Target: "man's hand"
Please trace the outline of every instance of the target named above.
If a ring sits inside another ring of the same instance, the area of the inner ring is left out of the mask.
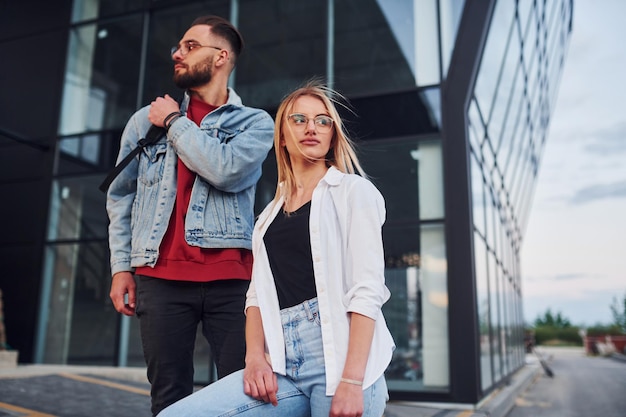
[[[149,121],[154,125],[160,127],[164,127],[164,119],[169,115],[174,112],[180,111],[179,104],[170,96],[167,94],[163,97],[157,97],[151,104],[148,117]]]
[[[136,300],[136,284],[132,273],[127,271],[123,272],[118,272],[113,276],[111,286],[110,297],[113,303],[114,307],[118,312],[128,316],[132,316],[135,314]],[[128,304],[125,303],[125,295],[128,295]]]

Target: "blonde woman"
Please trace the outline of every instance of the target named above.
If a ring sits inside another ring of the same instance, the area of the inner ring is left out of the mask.
[[[253,234],[253,274],[246,302],[246,365],[244,370],[234,373],[167,408],[160,416],[218,416],[225,415],[341,417],[382,416],[388,396],[384,373],[395,347],[381,310],[390,295],[384,281],[384,265],[381,229],[385,218],[384,200],[380,193],[365,177],[336,108],[336,94],[319,83],[310,83],[293,92],[283,100],[276,115],[274,143],[278,167],[278,184],[275,197],[258,217]]]

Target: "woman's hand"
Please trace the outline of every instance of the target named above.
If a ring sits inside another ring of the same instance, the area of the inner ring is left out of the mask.
[[[338,387],[331,403],[330,417],[361,417],[363,413],[364,409],[363,391],[361,386],[347,383],[341,382]]]
[[[267,361],[264,356],[259,356],[251,359],[246,357],[246,365],[244,371],[244,393],[256,399],[270,403],[276,407],[278,404],[276,395],[278,390],[277,379],[270,365]]]

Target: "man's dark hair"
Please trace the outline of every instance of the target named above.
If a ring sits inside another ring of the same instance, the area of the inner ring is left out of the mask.
[[[218,36],[220,36],[228,42],[236,58],[238,58],[242,51],[243,51],[244,45],[243,39],[239,31],[227,20],[221,17],[213,15],[208,15],[204,16],[197,17],[192,23],[191,26],[200,25],[207,25],[211,27],[211,31]]]

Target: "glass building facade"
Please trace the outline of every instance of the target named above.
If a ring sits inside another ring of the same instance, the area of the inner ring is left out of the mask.
[[[41,193],[0,212],[0,219],[10,232],[0,242],[5,249],[0,266],[17,275],[26,272],[28,277],[20,284],[2,277],[8,340],[14,332],[21,362],[99,365],[144,366],[136,319],[116,314],[109,299],[110,278],[105,197],[97,187],[116,160],[122,128],[132,113],[160,94],[181,95],[171,81],[173,68],[169,52],[196,16],[211,13],[228,18],[241,30],[247,45],[229,82],[247,105],[263,108],[273,115],[282,97],[312,77],[322,79],[349,99],[352,109],[344,114],[365,169],[386,199],[387,219],[383,232],[386,261],[386,282],[393,295],[383,310],[398,347],[386,374],[392,399],[477,403],[524,364],[522,290],[519,256],[537,173],[569,41],[573,5],[571,0],[319,0],[311,1],[275,0],[64,0],[49,16],[53,23],[10,27],[0,41],[0,50],[25,54],[30,44],[44,38],[57,59],[50,60],[46,99],[37,105],[50,113],[40,132],[20,115],[0,118],[0,154],[11,169],[1,168],[0,191],[10,193],[26,182]],[[276,177],[275,160],[270,152],[257,191],[257,212],[274,196]],[[214,379],[208,345],[199,335],[196,352],[196,382],[207,383]],[[29,290],[32,311],[25,329],[11,315]],[[24,85],[9,86],[6,80],[21,75],[5,68],[6,89],[18,96]],[[16,236],[20,223],[35,218],[22,243]],[[27,22],[27,6],[15,6],[16,22]],[[37,164],[36,176],[22,168],[23,164]]]

